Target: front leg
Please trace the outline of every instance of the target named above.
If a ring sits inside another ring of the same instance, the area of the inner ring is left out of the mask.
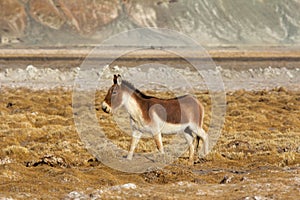
[[[131,144],[129,152],[127,156],[128,161],[129,160],[132,160],[133,154],[136,147],[138,143],[140,138],[141,138],[142,133],[136,130],[133,130]]]
[[[164,154],[164,150],[162,142],[162,138],[161,133],[156,133],[158,134],[154,134],[154,139],[157,147],[160,153]]]

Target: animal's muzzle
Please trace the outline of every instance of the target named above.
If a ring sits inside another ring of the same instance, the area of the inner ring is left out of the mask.
[[[107,113],[110,113],[111,111],[111,107],[105,102],[103,102],[102,105],[102,110]]]

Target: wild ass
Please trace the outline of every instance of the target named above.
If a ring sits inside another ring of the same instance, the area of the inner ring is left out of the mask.
[[[193,164],[194,149],[193,140],[193,132],[197,137],[197,147],[200,137],[203,141],[203,154],[208,153],[208,136],[202,128],[203,123],[204,111],[203,106],[199,103],[197,99],[189,95],[182,96],[177,98],[167,99],[162,99],[146,95],[137,89],[129,82],[122,79],[120,75],[114,75],[113,80],[113,84],[108,91],[106,96],[102,104],[103,111],[107,113],[112,113],[123,105],[129,114],[132,131],[132,139],[130,149],[126,159],[132,160],[134,151],[143,132],[148,132],[152,134],[158,149],[162,153],[164,153],[161,134],[177,133],[182,131],[189,145],[189,163]]]

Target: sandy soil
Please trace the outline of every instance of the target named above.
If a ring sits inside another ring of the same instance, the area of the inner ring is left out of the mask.
[[[239,90],[227,93],[227,110],[225,124],[217,144],[207,157],[196,161],[193,166],[187,166],[187,155],[183,156],[169,166],[140,174],[130,174],[111,169],[100,162],[86,150],[76,131],[73,119],[72,106],[72,91],[60,88],[49,90],[32,90],[24,88],[14,89],[1,87],[0,99],[0,199],[29,199],[38,198],[51,199],[55,198],[62,199],[95,199],[99,198],[108,199],[181,199],[188,197],[194,199],[295,199],[300,196],[300,92],[288,90],[282,87],[270,90],[252,91]],[[124,149],[128,149],[130,137],[117,129],[112,117],[102,112],[99,104],[106,92],[99,90],[95,104],[99,124],[104,124],[107,129],[108,137]],[[204,92],[195,94],[206,107],[205,130],[209,124],[210,108],[209,94]],[[151,139],[143,139],[136,150],[141,152],[151,150],[154,144]],[[168,93],[152,93],[158,96],[168,97]],[[169,138],[165,138],[163,142],[167,142]]]

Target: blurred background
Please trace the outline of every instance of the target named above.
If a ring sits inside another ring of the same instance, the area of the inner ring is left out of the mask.
[[[265,47],[296,47],[300,45],[300,0],[294,0],[170,0],[156,0],[150,1],[142,0],[20,0],[0,0],[0,34],[1,48],[34,48],[45,47],[49,48],[70,47],[83,47],[94,46],[110,36],[131,29],[145,27],[154,27],[172,29],[188,35],[205,47],[209,48],[252,47],[258,46]]]

